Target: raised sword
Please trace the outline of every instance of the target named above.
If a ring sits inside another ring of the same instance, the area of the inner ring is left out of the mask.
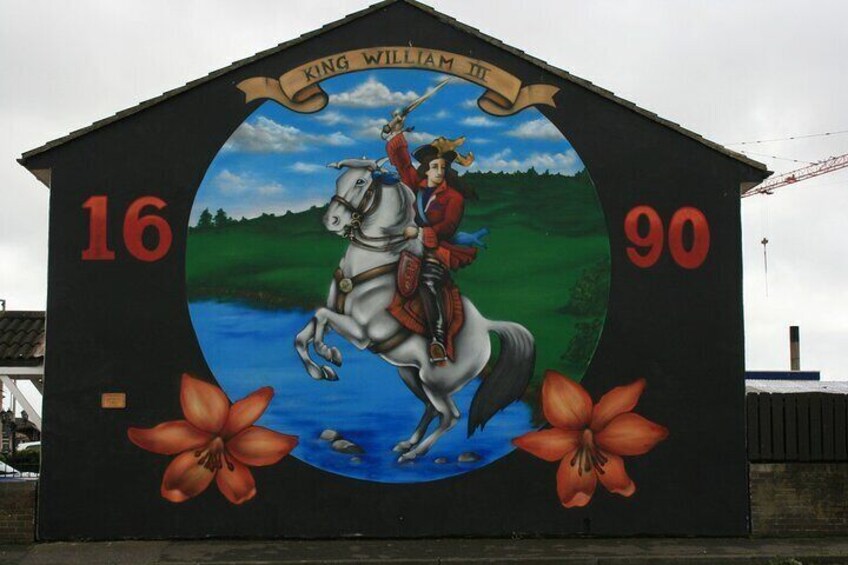
[[[386,139],[391,132],[393,122],[401,120],[423,103],[434,95],[451,81],[451,76],[439,82],[434,88],[433,88],[406,106],[400,109],[396,109],[392,114],[392,120],[383,126],[381,135],[382,139]],[[405,131],[412,131],[415,127],[405,128]]]

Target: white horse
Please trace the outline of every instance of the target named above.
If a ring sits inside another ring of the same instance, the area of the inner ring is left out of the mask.
[[[349,159],[329,166],[345,170],[336,181],[336,192],[323,219],[326,229],[351,241],[331,283],[326,306],[316,310],[312,319],[296,336],[295,347],[309,375],[314,379],[335,381],[339,378],[332,366],[317,364],[311,359],[308,348],[311,342],[316,353],[337,367],[343,365],[340,350],[323,343],[328,327],[360,349],[369,349],[397,368],[401,379],[424,404],[424,412],[412,435],[394,446],[394,451],[402,453],[398,462],[408,461],[425,454],[440,437],[456,425],[461,414],[451,396],[475,377],[483,373],[491,354],[489,331],[493,332],[500,338],[500,355],[490,372],[484,376],[470,408],[468,426],[469,437],[496,413],[521,397],[534,370],[535,348],[533,336],[525,327],[513,322],[486,320],[468,298],[463,297],[465,321],[454,341],[455,361],[435,366],[429,360],[428,341],[422,336],[407,332],[386,309],[396,293],[396,274],[401,251],[406,250],[420,256],[423,244],[417,239],[405,239],[403,229],[414,224],[414,193],[401,182],[383,185],[381,165],[385,160]],[[437,414],[439,418],[438,427],[425,437],[428,427]]]

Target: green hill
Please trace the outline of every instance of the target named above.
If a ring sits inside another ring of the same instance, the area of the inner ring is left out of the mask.
[[[491,230],[488,249],[480,251],[476,262],[455,274],[455,281],[487,318],[514,320],[527,326],[537,339],[537,381],[546,368],[556,368],[575,378],[581,378],[601,328],[609,285],[609,248],[604,219],[590,180],[585,172],[572,177],[537,173],[532,170],[522,173],[466,173],[462,180],[480,196],[477,200],[468,200],[461,230],[471,232],[486,226]],[[208,298],[244,300],[263,307],[311,309],[323,304],[334,271],[346,247],[346,241],[326,231],[320,221],[325,208],[313,208],[307,211],[279,216],[268,215],[215,227],[191,228],[188,240],[186,274],[190,300]]]

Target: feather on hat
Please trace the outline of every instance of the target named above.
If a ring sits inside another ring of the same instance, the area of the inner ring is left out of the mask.
[[[427,164],[434,159],[443,158],[448,165],[454,161],[465,167],[470,166],[474,160],[474,155],[472,151],[464,156],[455,150],[464,143],[466,138],[462,136],[454,140],[449,140],[441,135],[429,144],[418,147],[413,153],[413,157],[421,164]]]

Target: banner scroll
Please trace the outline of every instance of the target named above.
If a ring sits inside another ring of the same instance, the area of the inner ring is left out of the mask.
[[[430,70],[458,77],[486,88],[485,92],[478,100],[478,105],[484,112],[497,116],[509,116],[533,105],[546,105],[556,107],[552,97],[560,90],[555,86],[542,84],[522,85],[521,80],[509,73],[487,62],[444,51],[413,47],[377,47],[347,51],[314,60],[289,71],[278,78],[254,77],[242,81],[236,86],[246,94],[246,103],[258,99],[272,99],[292,110],[301,113],[313,113],[321,110],[328,104],[328,95],[319,85],[320,81],[353,72],[376,68],[412,68]]]

